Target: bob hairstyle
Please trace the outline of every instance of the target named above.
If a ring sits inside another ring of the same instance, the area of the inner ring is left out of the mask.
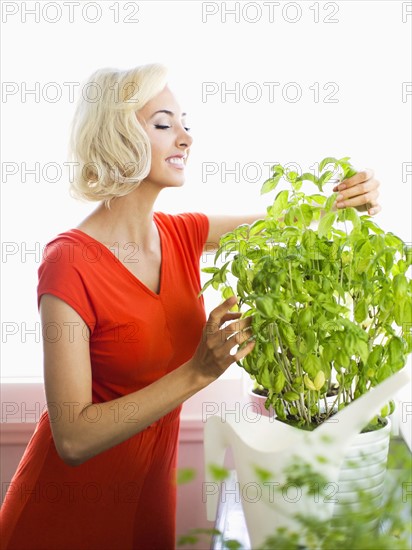
[[[146,103],[163,90],[167,83],[167,68],[159,64],[150,64],[123,71],[106,68],[95,71],[83,85],[73,120],[70,141],[70,159],[74,164],[74,177],[70,183],[70,192],[73,197],[94,201],[104,200],[106,207],[110,208],[110,201],[117,196],[123,196],[133,191],[150,172],[151,160],[151,150],[149,138],[135,115]]]

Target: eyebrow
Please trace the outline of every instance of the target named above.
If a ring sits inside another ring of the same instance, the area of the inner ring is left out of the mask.
[[[174,113],[172,111],[163,109],[157,111],[151,115],[150,119],[154,117],[155,115],[159,113],[163,113],[172,116],[174,116]],[[183,118],[183,117],[187,116],[187,113],[182,113],[181,117]]]

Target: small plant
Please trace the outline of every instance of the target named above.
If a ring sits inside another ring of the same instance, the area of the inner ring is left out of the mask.
[[[382,229],[366,215],[361,215],[353,208],[335,210],[336,193],[327,198],[322,187],[332,179],[344,180],[357,173],[347,157],[340,159],[328,157],[320,161],[318,174],[289,171],[279,164],[272,167],[273,175],[262,186],[261,194],[274,191],[280,182],[286,182],[289,188],[280,191],[268,207],[266,217],[250,225],[242,225],[222,237],[215,258],[215,267],[202,269],[213,276],[204,286],[202,292],[210,285],[221,292],[224,299],[237,294],[243,316],[253,316],[252,327],[256,343],[252,352],[239,363],[257,383],[268,391],[266,406],[272,405],[279,419],[295,422],[299,427],[313,428],[404,366],[407,354],[412,351],[412,283],[407,276],[407,271],[412,262],[412,250],[399,237]],[[316,192],[303,192],[303,185],[316,185]],[[380,413],[385,416],[394,410],[391,402]],[[216,265],[223,259],[223,266]]]
[[[310,515],[310,511],[306,514],[297,515],[299,529],[295,531],[281,528],[264,542],[259,550],[271,550],[275,548],[298,550],[302,548],[309,550],[345,550],[349,548],[360,550],[406,550],[411,548],[412,536],[410,487],[411,483],[412,461],[410,451],[404,443],[393,438],[391,445],[390,461],[393,468],[391,477],[386,484],[383,502],[378,501],[359,488],[356,489],[357,501],[352,508],[349,504],[347,513],[332,520],[320,520]],[[300,487],[315,487],[324,486],[316,473],[309,466],[293,460],[287,471],[288,475],[287,480]]]
[[[313,515],[313,510],[308,509],[307,513],[296,516],[298,526],[296,530],[280,528],[260,546],[258,550],[272,550],[276,548],[284,550],[328,550],[332,549],[341,550],[352,548],[359,550],[410,550],[412,541],[411,504],[412,470],[412,457],[410,451],[402,440],[393,437],[391,441],[391,451],[389,457],[389,464],[392,474],[385,486],[383,502],[373,499],[359,488],[356,489],[357,499],[352,511],[349,506],[348,513],[332,519],[322,520]],[[291,456],[291,463],[285,471],[284,483],[276,485],[276,491],[282,493],[284,488],[290,485],[301,490],[313,491],[314,502],[326,497],[325,490],[330,485],[325,478],[313,471],[312,467]],[[218,539],[222,548],[233,550],[243,548],[239,541],[225,539],[224,534],[215,529],[193,529],[179,539],[178,546],[192,547],[206,537],[210,539],[213,535]],[[230,478],[230,470],[209,463],[210,469],[216,481],[221,482]],[[275,481],[272,472],[256,468],[257,479],[264,490],[270,480]],[[234,488],[229,483],[229,490],[233,493]]]

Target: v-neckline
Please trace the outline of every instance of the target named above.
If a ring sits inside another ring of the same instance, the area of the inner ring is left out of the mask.
[[[157,299],[159,299],[163,293],[164,273],[165,260],[164,256],[167,247],[164,245],[164,241],[162,231],[157,222],[155,214],[153,218],[159,236],[161,253],[160,273],[159,288],[159,292],[157,293],[152,290],[130,271],[118,257],[104,244],[87,233],[79,229],[74,228],[69,231],[74,231],[81,234],[88,239],[100,245],[115,261],[128,276],[145,291]]]

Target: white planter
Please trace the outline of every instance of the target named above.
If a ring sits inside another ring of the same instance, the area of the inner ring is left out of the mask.
[[[410,380],[407,371],[402,370],[338,413],[330,420],[312,432],[301,431],[266,415],[257,415],[252,422],[244,417],[236,419],[231,414],[224,418],[217,416],[209,417],[206,423],[204,440],[206,473],[205,494],[207,502],[208,520],[214,520],[219,499],[219,487],[209,471],[208,464],[223,466],[226,449],[230,446],[233,453],[243,508],[251,542],[252,548],[258,547],[280,527],[299,531],[299,524],[294,517],[298,514],[311,515],[320,520],[332,519],[335,509],[337,514],[341,513],[354,494],[351,482],[358,483],[366,470],[373,478],[365,486],[372,498],[379,498],[382,493],[382,471],[386,458],[390,429],[389,425],[381,431],[358,435],[363,426],[376,414],[391,395]],[[338,502],[334,503],[334,498],[323,498],[321,486],[318,493],[289,484],[284,470],[295,461],[309,465],[314,472],[323,476],[334,497],[338,496]],[[257,475],[256,467],[271,474],[269,480],[263,480]],[[366,438],[365,447],[359,446],[359,438]],[[355,446],[347,451],[352,442]],[[278,490],[286,485],[286,490]]]
[[[383,496],[386,467],[390,440],[391,424],[390,419],[384,428],[371,432],[358,434],[345,454],[345,458],[341,466],[338,483],[338,492],[334,506],[334,516],[342,516],[358,510],[361,505],[358,501],[357,490],[361,490],[368,498],[369,502],[379,505]]]
[[[273,417],[277,416],[276,415],[274,410],[271,405],[268,411],[265,406],[266,397],[257,394],[253,392],[253,387],[248,387],[248,391],[249,400],[252,404],[253,402],[254,410],[257,414]]]

